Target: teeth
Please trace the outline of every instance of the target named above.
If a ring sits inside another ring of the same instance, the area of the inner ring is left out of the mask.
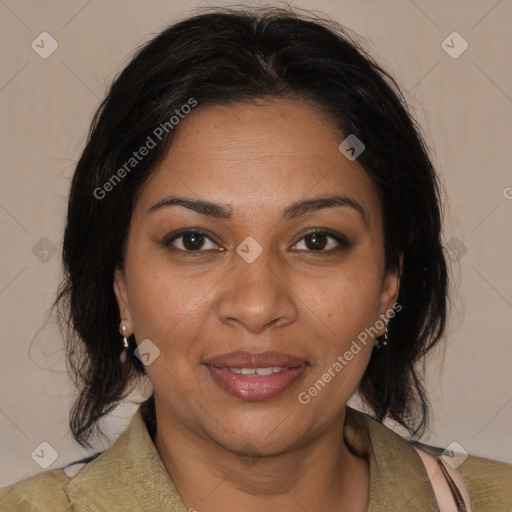
[[[271,375],[275,373],[278,373],[289,370],[287,368],[275,366],[274,367],[254,368],[246,368],[230,367],[229,370],[235,373],[240,374],[246,376],[267,376]]]
[[[256,369],[256,373],[259,375],[267,376],[268,375],[272,375],[273,373],[273,367],[269,367],[265,368],[260,368]]]

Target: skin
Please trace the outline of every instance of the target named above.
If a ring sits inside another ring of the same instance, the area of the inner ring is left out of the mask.
[[[344,137],[321,111],[304,102],[279,99],[251,104],[198,107],[176,127],[172,146],[161,164],[138,191],[129,230],[124,269],[116,270],[114,286],[122,321],[139,342],[149,338],[162,352],[146,369],[154,388],[157,423],[155,445],[186,507],[199,510],[292,511],[368,510],[369,468],[365,460],[350,453],[341,435],[347,402],[359,385],[374,346],[371,340],[307,406],[297,400],[298,393],[308,390],[349,347],[355,338],[395,304],[399,289],[398,271],[385,273],[381,206],[375,185],[357,161],[349,161],[337,148]],[[213,356],[237,350],[282,352],[306,359],[309,365],[299,381],[283,393],[271,399],[255,402],[238,399],[215,384],[203,362]],[[336,193],[350,197],[364,207],[366,222],[357,210],[346,205],[315,210],[291,220],[282,219],[283,210],[295,201]],[[232,219],[215,219],[177,205],[148,212],[151,207],[171,194],[211,201],[230,208]],[[200,251],[190,251],[190,239],[179,238],[167,247],[163,241],[173,231],[191,227],[210,231],[215,238],[205,238]],[[348,238],[349,248],[326,236],[318,249],[304,231],[314,228],[332,229]],[[250,236],[263,248],[259,257],[250,264],[238,255],[235,248]]]

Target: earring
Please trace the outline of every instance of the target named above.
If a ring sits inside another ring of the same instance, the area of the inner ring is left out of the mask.
[[[121,351],[120,359],[122,363],[126,363],[127,354],[127,350],[129,347],[128,339],[126,336],[126,331],[127,327],[123,324],[121,327],[123,339],[123,344],[124,348],[122,352]]]
[[[384,321],[385,323],[385,331],[383,335],[375,339],[375,347],[379,349],[383,347],[386,347],[388,342],[388,327],[389,319],[384,315],[380,315],[380,319]]]

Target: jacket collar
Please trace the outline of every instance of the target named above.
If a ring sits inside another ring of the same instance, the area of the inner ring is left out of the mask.
[[[101,512],[113,510],[158,512],[165,510],[176,512],[187,512],[168,474],[148,432],[140,407],[125,429],[110,448],[84,467],[68,484],[68,495],[71,502],[79,509]],[[370,502],[368,512],[406,510],[410,512],[439,512],[424,466],[413,448],[401,437],[369,416],[347,407],[344,435],[347,443],[353,451],[367,457],[370,465]]]
[[[78,510],[88,510],[96,512],[110,512],[111,510],[157,512],[164,510],[175,512],[187,512],[167,472],[148,432],[139,407],[126,429],[121,433],[112,446],[84,467],[68,484],[68,497]]]
[[[370,464],[370,502],[368,512],[394,511],[421,512],[439,512],[439,510],[431,484],[423,463],[417,453],[407,441],[390,429],[369,416],[353,409],[347,408],[347,412],[344,432],[345,440],[349,446],[361,446],[360,451],[366,455]]]

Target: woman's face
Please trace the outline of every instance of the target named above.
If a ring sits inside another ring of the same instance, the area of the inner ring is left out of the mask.
[[[396,272],[385,274],[381,205],[373,182],[356,160],[351,161],[337,148],[344,138],[323,115],[306,103],[278,99],[257,105],[199,106],[177,126],[171,150],[138,192],[129,229],[125,268],[115,274],[115,289],[123,320],[140,344],[143,340],[147,372],[154,388],[157,409],[174,429],[210,441],[231,451],[269,454],[303,445],[343,417],[345,404],[355,391],[367,365],[374,344],[370,336],[357,352],[353,344],[360,334],[377,323],[379,336],[384,330],[379,319],[396,301],[399,283]],[[189,208],[171,201],[172,196],[189,201]],[[310,201],[333,196],[339,197],[329,203]],[[183,230],[194,228],[201,234],[182,234]]]

